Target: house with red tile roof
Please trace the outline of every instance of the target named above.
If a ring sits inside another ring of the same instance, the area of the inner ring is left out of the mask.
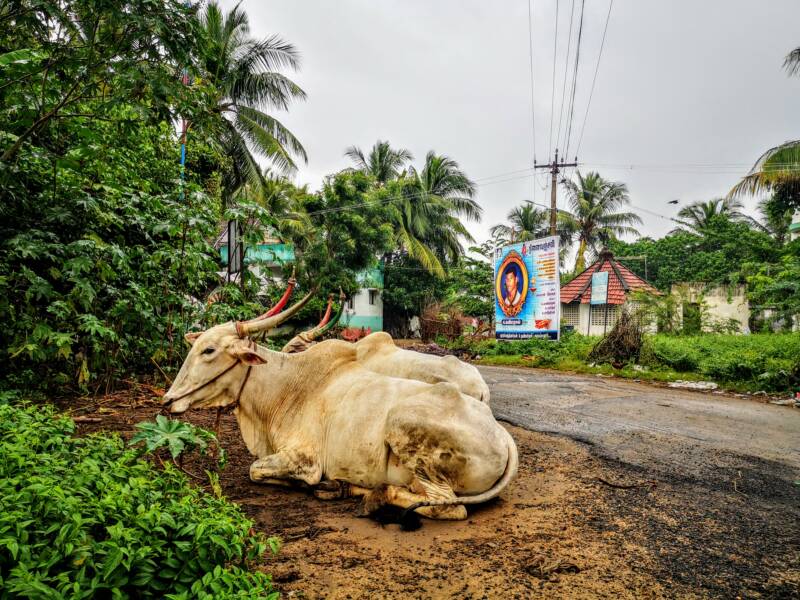
[[[613,327],[624,306],[631,308],[634,303],[631,294],[637,291],[642,291],[658,295],[662,295],[657,289],[616,260],[611,252],[606,249],[601,252],[597,260],[576,277],[561,287],[560,294],[562,323],[580,333],[587,335],[602,335]],[[591,304],[592,290],[592,275],[602,272],[608,272],[607,298],[604,304]]]

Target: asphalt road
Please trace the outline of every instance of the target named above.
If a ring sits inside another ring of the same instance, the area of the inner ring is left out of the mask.
[[[490,387],[492,408],[497,418],[534,431],[558,433],[593,445],[607,454],[635,464],[646,465],[653,461],[672,463],[689,448],[699,457],[710,451],[720,451],[781,464],[786,478],[800,476],[800,410],[720,393],[687,391],[609,378],[561,373],[532,369],[480,366],[480,370]],[[691,464],[682,463],[674,466],[692,468]]]
[[[624,523],[624,539],[647,549],[655,566],[633,565],[649,571],[672,591],[667,594],[684,597],[682,590],[695,590],[697,597],[786,599],[800,596],[800,410],[723,394],[680,390],[614,379],[517,368],[479,367],[492,392],[491,404],[497,418],[530,430],[559,434],[588,445],[590,453],[615,472],[619,482],[653,485],[651,491],[617,489],[608,496],[608,515],[599,521],[599,534],[614,523]]]

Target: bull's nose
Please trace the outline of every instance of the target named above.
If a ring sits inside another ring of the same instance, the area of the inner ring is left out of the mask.
[[[171,403],[176,399],[176,395],[171,393],[168,391],[162,398],[161,404],[163,405],[167,405]]]

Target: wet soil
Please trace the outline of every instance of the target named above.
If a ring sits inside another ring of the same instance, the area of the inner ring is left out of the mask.
[[[233,415],[221,419],[221,439],[230,457],[220,479],[225,496],[238,504],[265,534],[281,536],[285,544],[278,556],[266,559],[259,567],[270,573],[286,598],[800,598],[800,488],[787,478],[783,466],[730,453],[717,453],[704,458],[709,468],[687,472],[679,467],[693,448],[677,448],[672,461],[627,461],[624,453],[607,454],[602,448],[557,435],[533,432],[507,425],[519,447],[521,463],[518,478],[498,500],[470,511],[467,522],[423,522],[423,528],[410,532],[355,516],[358,499],[320,501],[304,491],[254,484],[247,477],[252,458],[244,447]],[[79,432],[116,431],[128,438],[137,422],[154,418],[161,408],[151,388],[138,388],[98,399],[72,400],[61,405],[77,418]],[[182,416],[193,423],[213,430],[215,412],[199,411]],[[206,457],[190,457],[183,466],[199,476],[210,463]],[[629,453],[636,454],[636,440],[627,440]]]

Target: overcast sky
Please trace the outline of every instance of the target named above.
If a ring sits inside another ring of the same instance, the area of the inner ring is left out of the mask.
[[[419,165],[429,149],[452,156],[478,185],[478,200],[485,212],[482,222],[468,225],[479,242],[487,238],[489,227],[504,220],[507,211],[527,199],[549,204],[548,175],[528,176],[533,161],[527,0],[492,2],[473,0],[370,0],[244,0],[254,37],[278,34],[294,44],[302,54],[302,69],[291,77],[308,93],[307,101],[278,116],[302,141],[310,158],[295,179],[317,190],[324,176],[349,165],[342,151],[352,144],[367,150],[378,138],[412,151]],[[800,78],[788,78],[782,68],[783,57],[800,43],[800,3],[796,0],[615,0],[579,158],[581,171],[598,170],[604,177],[627,183],[634,208],[644,220],[642,234],[661,236],[675,224],[644,209],[670,217],[680,208],[666,203],[677,198],[683,204],[724,195],[765,149],[800,136],[797,107],[800,100]],[[532,0],[536,153],[538,162],[548,161],[556,0]],[[609,0],[586,0],[570,155],[574,155],[598,55]],[[556,138],[571,0],[560,0],[554,131]],[[575,2],[575,26],[581,0]]]

